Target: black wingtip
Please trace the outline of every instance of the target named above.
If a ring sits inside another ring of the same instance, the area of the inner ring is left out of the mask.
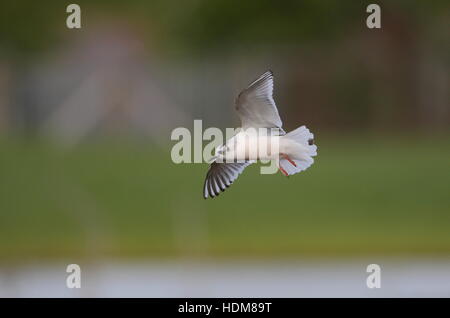
[[[273,78],[274,76],[274,74],[272,70],[270,69],[269,69],[263,73],[260,77],[260,78],[264,78],[265,79],[271,77]]]

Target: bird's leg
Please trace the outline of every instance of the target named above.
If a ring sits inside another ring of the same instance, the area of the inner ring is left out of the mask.
[[[293,166],[297,167],[296,163],[286,154],[282,153],[280,153],[280,156],[289,161],[289,164],[290,162]]]
[[[289,176],[287,172],[280,166],[279,165],[279,170],[286,176],[288,177]]]

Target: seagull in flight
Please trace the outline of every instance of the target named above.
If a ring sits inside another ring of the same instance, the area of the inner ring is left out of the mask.
[[[259,160],[276,160],[280,171],[286,176],[292,175],[305,170],[312,165],[314,161],[313,157],[317,155],[317,147],[314,143],[314,136],[304,125],[288,133],[282,129],[282,122],[273,98],[273,73],[269,70],[260,76],[238,95],[235,106],[241,121],[241,129],[223,145],[217,147],[204,182],[203,195],[205,199],[209,197],[214,198],[224,191],[235,181],[245,168]],[[262,142],[268,143],[270,150],[264,153],[252,151],[256,149]],[[263,135],[254,132],[267,131]]]

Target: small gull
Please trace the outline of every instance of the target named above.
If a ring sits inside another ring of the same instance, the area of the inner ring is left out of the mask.
[[[223,145],[217,147],[205,179],[203,194],[204,198],[216,197],[233,183],[246,167],[259,160],[276,160],[280,171],[286,176],[292,175],[305,170],[312,165],[314,161],[312,157],[317,155],[317,148],[314,144],[314,136],[304,125],[288,133],[282,129],[282,122],[273,98],[273,75],[272,71],[267,71],[254,81],[244,90],[240,93],[236,101],[236,109],[241,121],[241,129]],[[264,143],[267,151],[259,151]]]

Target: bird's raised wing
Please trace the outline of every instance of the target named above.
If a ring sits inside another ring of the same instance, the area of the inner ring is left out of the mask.
[[[244,90],[240,93],[236,101],[236,109],[241,120],[241,125],[244,130],[251,127],[256,128],[279,128],[283,133],[282,124],[277,108],[273,99],[273,74],[271,71],[267,71],[254,81]]]
[[[209,197],[213,198],[218,195],[222,192],[226,190],[238,177],[246,167],[255,162],[253,161],[247,161],[242,163],[221,163],[213,162],[210,166],[205,179],[204,188],[203,194],[205,199]]]

